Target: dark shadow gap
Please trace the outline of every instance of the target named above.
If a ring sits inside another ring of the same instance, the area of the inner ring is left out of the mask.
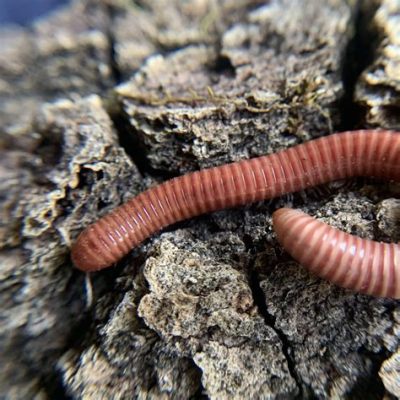
[[[116,85],[120,84],[123,79],[121,71],[119,67],[115,48],[116,46],[116,41],[112,27],[114,23],[116,16],[116,11],[112,5],[106,5],[106,9],[107,15],[109,20],[108,21],[107,28],[105,33],[108,41],[109,47],[109,61],[112,75],[114,79]]]
[[[374,353],[365,349],[362,349],[358,351],[364,356],[372,361],[372,368],[371,374],[366,376],[362,376],[358,377],[357,381],[350,392],[349,391],[348,397],[355,400],[374,400],[386,398],[385,394],[387,395],[385,388],[381,379],[379,375],[379,371],[383,362],[389,357],[386,351],[382,351],[379,353]]]
[[[142,176],[150,175],[155,178],[159,178],[165,180],[173,178],[180,174],[164,170],[159,170],[151,167],[147,157],[147,150],[143,142],[140,140],[139,135],[122,114],[123,112],[119,103],[115,110],[115,105],[118,101],[117,98],[110,100],[111,108],[106,107],[109,116],[112,121],[118,136],[120,146],[124,149],[126,153],[134,163]]]
[[[363,108],[354,102],[355,89],[360,76],[374,60],[376,55],[377,45],[379,41],[379,35],[376,29],[371,22],[379,5],[372,2],[368,2],[368,7],[363,0],[359,0],[356,7],[356,13],[354,19],[354,33],[353,37],[348,44],[343,58],[342,73],[342,78],[344,94],[339,103],[339,107],[341,118],[341,123],[337,128],[341,131],[356,129],[362,125],[365,112]]]

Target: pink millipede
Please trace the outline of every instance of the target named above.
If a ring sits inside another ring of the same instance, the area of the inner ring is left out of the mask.
[[[371,295],[396,298],[400,298],[400,245],[391,243],[381,243],[351,235],[334,228],[298,210],[283,208],[273,213],[273,224],[279,241],[292,257],[313,273],[340,286]]]
[[[147,238],[167,225],[208,212],[271,198],[331,181],[356,176],[368,176],[400,181],[400,132],[389,131],[362,130],[335,134],[307,142],[273,154],[194,172],[167,181],[138,195],[89,226],[81,233],[72,248],[72,260],[79,269],[86,271],[94,271],[110,266]],[[322,258],[332,253],[335,260],[339,263],[336,272],[312,265],[313,272],[324,274],[329,278],[354,289],[384,296],[400,297],[400,276],[399,245],[368,244],[368,253],[373,261],[362,274],[363,278],[357,279],[351,275],[357,270],[355,258],[359,257],[358,248],[365,252],[362,242],[359,247],[354,247],[355,254],[347,254],[341,258],[331,248]],[[278,235],[288,252],[292,252],[292,240],[282,239],[282,233],[287,231],[288,210],[276,213],[274,220]],[[349,276],[343,276],[343,259],[348,260]],[[293,255],[306,265],[310,265],[304,257],[296,251]],[[311,219],[301,221],[302,226],[315,220]],[[303,240],[301,232],[295,232],[299,240]],[[322,239],[315,236],[317,246]]]

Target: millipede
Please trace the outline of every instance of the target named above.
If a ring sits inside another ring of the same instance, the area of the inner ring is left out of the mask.
[[[384,130],[360,130],[338,133],[310,141],[272,154],[193,172],[174,178],[143,192],[115,209],[87,227],[78,237],[72,248],[71,257],[76,267],[84,271],[96,271],[112,265],[154,233],[173,223],[209,212],[272,198],[336,180],[359,176],[373,177],[389,180],[400,181],[400,132]],[[283,247],[303,265],[316,274],[342,286],[358,291],[385,297],[400,298],[400,245],[380,243],[348,235],[295,210],[282,209],[275,212],[273,219],[278,238]]]
[[[289,254],[303,266],[316,275],[342,287],[351,289],[358,292],[376,296],[400,298],[400,245],[392,243],[382,243],[352,235],[332,227],[300,211],[286,208],[281,208],[273,213],[273,224],[279,241]]]

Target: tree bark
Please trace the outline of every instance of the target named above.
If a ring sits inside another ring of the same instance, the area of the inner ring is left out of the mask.
[[[36,22],[31,28],[8,27],[1,30],[0,72],[0,152],[0,263],[0,393],[3,398],[170,399],[201,398],[221,399],[344,398],[378,399],[400,397],[400,302],[355,294],[312,277],[281,249],[271,228],[271,213],[283,204],[300,208],[347,232],[383,241],[400,241],[400,185],[364,179],[333,183],[281,198],[202,216],[176,225],[147,241],[113,268],[87,276],[73,268],[68,250],[83,227],[147,187],[182,173],[273,152],[335,131],[368,127],[400,129],[399,1],[289,0],[192,0],[184,2],[176,0],[80,0]]]

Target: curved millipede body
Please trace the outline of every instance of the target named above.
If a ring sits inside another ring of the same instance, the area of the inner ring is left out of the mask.
[[[190,173],[165,182],[138,195],[116,209],[85,229],[78,238],[72,249],[72,260],[79,269],[86,271],[94,271],[110,266],[147,238],[167,225],[208,212],[271,198],[330,181],[356,176],[371,176],[400,181],[400,132],[364,130],[340,133],[307,142],[273,154]]]
[[[340,286],[371,295],[386,297],[400,298],[400,245],[392,243],[381,243],[348,234],[330,226],[298,210],[283,208],[273,213],[273,224],[279,241],[289,254],[302,265],[315,274]]]

